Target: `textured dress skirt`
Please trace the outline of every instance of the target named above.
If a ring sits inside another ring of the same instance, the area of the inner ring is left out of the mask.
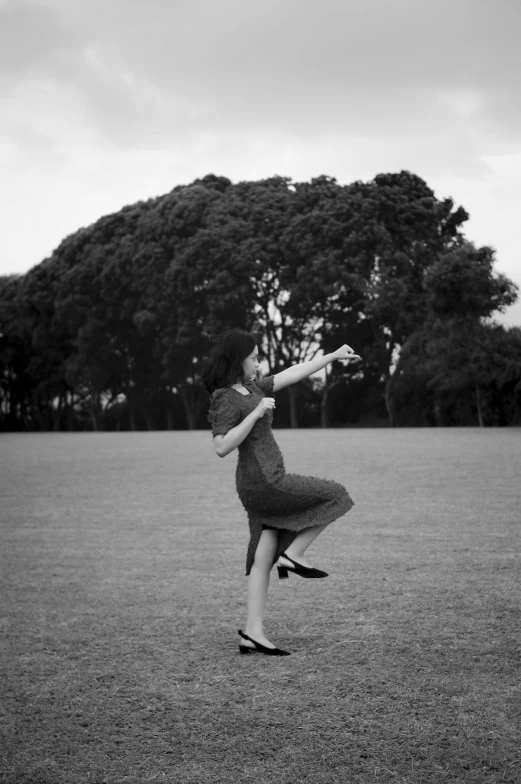
[[[236,487],[239,498],[247,513],[250,533],[246,559],[246,577],[250,572],[263,528],[272,528],[278,530],[278,542],[273,564],[302,530],[314,526],[328,524],[348,512],[354,504],[345,488],[339,482],[308,476],[286,473],[283,457],[272,432],[273,410],[268,410],[254,425],[249,434],[238,447],[239,454],[236,471]],[[236,426],[257,407],[262,397],[267,396],[273,397],[274,375],[261,379],[244,382],[243,386],[249,391],[246,395],[231,387],[220,388],[214,391],[211,398],[208,419],[212,427],[212,436],[223,435]]]

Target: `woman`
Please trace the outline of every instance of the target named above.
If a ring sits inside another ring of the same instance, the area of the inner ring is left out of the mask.
[[[202,374],[204,384],[211,397],[208,419],[211,424],[215,450],[219,457],[224,457],[237,448],[239,452],[236,473],[236,486],[239,497],[248,515],[250,535],[246,561],[246,574],[249,578],[248,589],[248,610],[245,634],[239,629],[241,654],[254,650],[270,655],[290,655],[272,644],[264,634],[263,621],[271,568],[276,562],[280,578],[286,578],[289,571],[306,578],[324,578],[328,573],[313,568],[303,556],[309,545],[327,525],[350,510],[354,504],[345,488],[335,481],[286,473],[283,457],[271,430],[276,392],[311,375],[336,359],[347,361],[360,358],[346,344],[335,352],[294,366],[262,379],[257,379],[259,360],[255,336],[239,329],[232,329],[222,335],[207,361]]]

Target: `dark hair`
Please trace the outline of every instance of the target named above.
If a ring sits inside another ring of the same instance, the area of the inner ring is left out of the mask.
[[[241,380],[243,373],[242,363],[253,351],[257,343],[256,335],[237,328],[233,328],[222,334],[217,338],[217,342],[211,351],[203,367],[201,374],[202,380],[207,391],[211,394],[217,389],[229,386],[235,383],[240,376]]]

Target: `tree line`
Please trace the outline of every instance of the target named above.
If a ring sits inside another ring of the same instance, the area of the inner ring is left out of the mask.
[[[166,195],[128,206],[67,237],[50,256],[23,275],[0,276],[0,429],[6,431],[188,429],[207,428],[208,395],[200,380],[201,366],[216,336],[233,325],[257,334],[264,373],[273,373],[349,343],[364,360],[345,369],[339,362],[328,366],[323,377],[313,377],[280,391],[276,427],[486,425],[521,425],[521,328],[505,328],[492,318],[517,300],[518,289],[510,279],[494,270],[495,252],[488,246],[476,247],[462,233],[469,214],[449,198],[440,200],[421,178],[405,170],[342,186],[326,175],[302,183],[278,176],[259,181],[234,183],[215,174],[175,188]]]

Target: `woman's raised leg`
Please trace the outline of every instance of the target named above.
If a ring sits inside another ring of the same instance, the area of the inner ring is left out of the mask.
[[[278,531],[271,529],[264,529],[256,549],[254,562],[251,568],[248,580],[248,612],[245,633],[267,647],[276,647],[265,637],[263,628],[264,614],[271,570],[276,551],[278,539]]]
[[[304,552],[319,534],[326,528],[328,524],[324,524],[304,529],[300,531],[290,545],[287,547],[285,552],[294,560],[303,565],[308,567],[312,566],[303,557]],[[279,559],[279,562],[284,565],[284,561]],[[286,566],[288,563],[286,560]]]

